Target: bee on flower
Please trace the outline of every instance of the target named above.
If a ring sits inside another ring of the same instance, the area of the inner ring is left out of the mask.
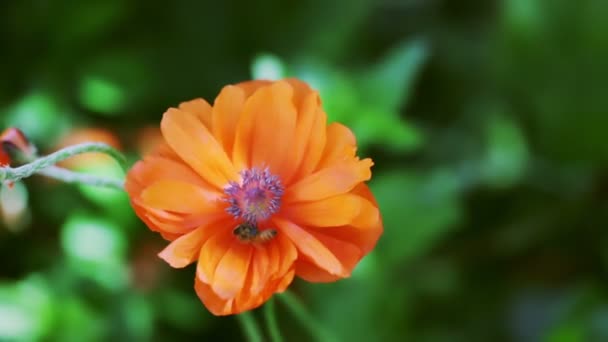
[[[292,282],[295,276],[311,282],[329,282],[348,277],[361,259],[373,249],[384,229],[377,203],[365,182],[370,179],[373,161],[356,157],[356,139],[348,128],[338,123],[328,124],[318,93],[299,80],[287,79],[278,81],[252,81],[224,87],[212,105],[201,99],[188,101],[166,111],[160,124],[163,141],[155,150],[134,165],[128,173],[125,186],[135,211],[151,230],[158,232],[171,243],[158,255],[173,267],[180,268],[197,262],[194,289],[204,304],[214,315],[230,315],[253,309],[264,303],[275,293],[283,292]]]

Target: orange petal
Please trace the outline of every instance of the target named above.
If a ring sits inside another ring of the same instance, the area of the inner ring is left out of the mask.
[[[273,81],[265,80],[252,80],[248,81],[242,82],[234,85],[238,87],[244,91],[246,97],[249,97],[259,89],[263,87],[267,86],[273,83]]]
[[[234,299],[225,300],[221,298],[215,294],[210,286],[202,282],[197,278],[195,276],[195,290],[198,296],[208,310],[213,314],[217,316],[229,315],[235,313],[233,307]]]
[[[296,78],[287,78],[283,80],[290,84],[293,89],[294,93],[293,100],[295,106],[300,107],[303,102],[308,95],[312,93],[318,93],[311,88],[308,84]]]
[[[333,227],[323,228],[322,231],[325,235],[344,241],[348,242],[358,247],[364,255],[370,252],[375,246],[382,233],[382,226],[380,221],[377,224],[364,230],[350,226]]]
[[[217,266],[222,258],[229,249],[234,239],[232,232],[228,229],[225,229],[226,224],[218,224],[216,230],[216,234],[212,235],[203,245],[201,249],[196,273],[198,278],[205,283],[210,284],[214,281],[214,277],[217,267]]]
[[[269,262],[270,264],[269,255],[266,246],[256,246],[256,248],[254,249],[251,261],[251,277],[252,275],[250,291],[253,295],[259,294],[265,287],[270,275],[269,272]],[[268,243],[272,245],[272,242]]]
[[[356,140],[354,135],[350,129],[343,125],[338,123],[331,123],[327,128],[327,139],[322,157],[316,168],[318,170],[325,168],[336,162],[346,160],[355,156],[356,148]]]
[[[296,118],[296,112],[292,100],[293,91],[288,83],[279,81],[258,90],[246,101],[237,129],[233,157],[236,167],[268,166],[274,173],[280,173],[283,164],[289,151],[294,134]]]
[[[372,205],[376,210],[374,215],[369,215],[368,222],[359,221],[359,227],[347,226],[322,228],[322,233],[340,240],[347,241],[357,246],[366,254],[374,248],[379,238],[383,232],[383,226],[382,219],[378,211],[377,203],[367,185],[365,184],[359,184],[351,193],[361,197],[367,202],[364,206]],[[363,208],[360,213],[364,213],[370,208]]]
[[[311,133],[317,114],[320,103],[318,93],[308,89],[309,92],[304,94],[302,89],[294,91],[294,103],[297,107],[297,120],[292,150],[287,156],[288,160],[285,165],[285,184],[290,184],[292,178],[302,162],[310,139]],[[325,127],[321,128],[324,132]]]
[[[282,277],[276,286],[276,293],[283,293],[292,282],[294,277],[295,271],[294,269],[291,269]]]
[[[350,276],[352,271],[364,255],[361,249],[357,246],[347,241],[343,241],[319,232],[311,231],[309,233],[322,243],[340,261],[344,269],[343,274],[339,275],[332,274],[326,271],[326,270],[304,260],[298,260],[296,263],[296,274],[303,279],[312,282],[328,282],[335,281],[336,279]]]
[[[194,114],[210,131],[212,128],[212,108],[203,98],[198,98],[193,100],[185,102],[180,103],[179,108],[180,110]]]
[[[185,161],[202,177],[217,188],[222,189],[227,185],[229,181],[238,179],[236,172],[233,166],[221,146],[215,139],[206,127],[190,113],[183,112],[172,108],[167,111],[164,115],[161,124],[161,129],[164,137],[171,148]]]
[[[283,210],[282,214],[288,217],[295,222],[303,226],[320,227],[327,227],[347,225],[359,216],[363,200],[361,197],[350,194],[344,194],[317,201],[309,202],[292,203]]]
[[[359,198],[360,204],[360,209],[359,214],[350,224],[355,227],[362,229],[367,229],[376,225],[380,220],[380,215],[378,207],[368,200],[362,197],[355,195]]]
[[[230,156],[232,152],[237,123],[245,101],[245,92],[240,87],[230,85],[223,88],[215,100],[212,112],[212,119],[213,133],[217,140],[223,147],[227,154]]]
[[[179,181],[169,180],[161,180],[146,188],[141,194],[141,198],[144,204],[151,207],[179,213],[211,213],[222,209],[219,204],[219,195],[215,192],[209,192],[202,188],[192,184]]]
[[[217,266],[211,286],[215,293],[222,298],[227,299],[234,298],[243,289],[250,263],[252,251],[252,246],[234,239],[229,249],[224,255]]]
[[[159,253],[159,256],[174,268],[182,268],[194,262],[198,257],[205,235],[209,235],[207,227],[200,227],[178,238],[169,244],[164,250]]]
[[[295,175],[294,179],[299,179],[305,177],[315,170],[322,157],[326,142],[326,134],[327,116],[323,110],[319,107],[316,112],[314,121],[310,132],[310,136],[307,139],[307,143],[303,158],[298,168],[298,171]]]
[[[325,270],[317,266],[311,262],[303,259],[298,259],[295,264],[295,270],[298,277],[306,281],[314,283],[327,283],[336,281],[343,278],[341,276],[329,273]]]
[[[146,187],[155,182],[162,179],[178,180],[194,184],[201,186],[205,185],[201,177],[188,167],[184,163],[162,157],[150,156],[138,162],[129,170],[126,177],[125,188],[131,197],[139,196],[140,192]]]
[[[310,175],[289,187],[286,191],[284,199],[286,203],[302,201],[310,201],[323,199],[345,193],[351,190],[358,184],[371,178],[371,173],[370,169],[373,163],[370,159],[365,159],[361,161],[354,159],[345,162],[337,163]]]
[[[280,263],[278,263],[278,267],[276,270],[276,276],[280,276],[286,272],[292,267],[294,262],[298,257],[298,253],[296,247],[292,241],[284,234],[280,234],[275,237],[276,244],[278,247],[280,257],[276,260]]]
[[[153,215],[148,212],[145,216],[146,220],[144,220],[147,224],[149,221],[148,227],[149,226],[151,230],[156,231],[162,234],[168,234],[176,237],[168,241],[172,241],[180,236],[189,232],[195,228],[182,225],[181,222],[168,222],[164,221]]]
[[[332,254],[330,250],[311,234],[302,228],[286,220],[275,218],[273,220],[283,234],[284,233],[293,242],[299,252],[310,259],[314,264],[332,274],[341,275],[345,272],[339,260]]]

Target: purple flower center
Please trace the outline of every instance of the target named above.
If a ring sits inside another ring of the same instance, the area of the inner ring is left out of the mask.
[[[254,168],[241,171],[241,180],[240,184],[233,181],[229,183],[228,187],[224,190],[229,207],[225,210],[237,219],[241,219],[254,224],[260,221],[264,221],[279,210],[284,189],[278,176],[271,174],[267,168],[263,169]]]

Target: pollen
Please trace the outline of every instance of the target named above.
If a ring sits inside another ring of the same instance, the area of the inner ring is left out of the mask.
[[[281,199],[284,189],[278,176],[272,174],[268,169],[251,168],[241,172],[241,183],[230,182],[228,187],[224,190],[228,204],[227,212],[236,218],[244,220],[250,223],[255,223],[266,220],[280,209]]]

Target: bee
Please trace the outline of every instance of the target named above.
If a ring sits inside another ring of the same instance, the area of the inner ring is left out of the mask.
[[[242,242],[246,242],[261,243],[266,242],[274,238],[277,233],[277,229],[267,229],[260,231],[256,225],[252,223],[246,222],[234,227],[233,234]]]

